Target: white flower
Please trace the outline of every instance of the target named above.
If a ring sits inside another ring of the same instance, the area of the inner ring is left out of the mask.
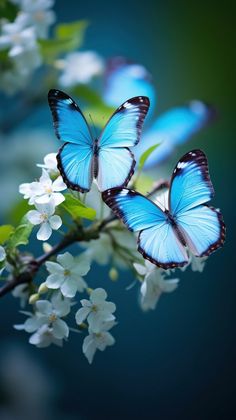
[[[201,257],[197,257],[193,255],[193,254],[189,252],[189,260],[188,264],[181,268],[182,271],[184,271],[190,266],[193,272],[203,272],[205,265],[206,261],[208,258],[207,256]]]
[[[37,166],[42,168],[46,169],[51,176],[58,176],[59,174],[58,168],[57,165],[57,158],[56,160],[57,153],[48,153],[44,158],[44,164],[37,164]]]
[[[139,275],[144,276],[144,279],[142,283],[140,291],[141,293],[141,308],[146,311],[147,310],[152,309],[154,310],[159,299],[162,293],[169,293],[173,291],[177,288],[179,280],[175,279],[166,280],[165,277],[166,274],[164,270],[158,268],[153,264],[148,261],[145,261],[145,266],[135,263],[134,266]]]
[[[96,53],[92,51],[87,51],[85,52],[75,52],[69,53],[66,57],[64,61],[60,60],[58,64],[59,67],[63,68],[63,71],[59,79],[60,84],[64,87],[70,87],[77,84],[88,84],[93,77],[102,73],[104,66],[103,61],[100,56]]]
[[[81,243],[82,246],[86,248],[85,252],[89,259],[96,262],[100,265],[106,265],[109,261],[112,257],[112,263],[116,266],[120,268],[127,268],[127,264],[128,265],[135,260],[140,260],[140,255],[137,251],[137,246],[136,242],[135,237],[132,233],[125,229],[119,230],[114,228],[109,231],[109,235],[106,233],[101,233],[99,239],[95,240],[90,240],[89,245],[86,243]]]
[[[192,271],[197,272],[195,271],[202,272],[203,272],[207,258],[208,258],[207,256],[203,257],[196,257],[193,255],[191,255],[190,258],[190,262],[192,270]]]
[[[55,22],[55,14],[52,10],[48,10],[53,6],[54,2],[53,0],[22,0],[17,3],[20,3],[21,12],[19,14],[18,19],[22,25],[27,26],[34,26],[37,37],[41,38],[45,38],[48,36],[48,32],[49,26]]]
[[[34,345],[39,348],[43,348],[47,347],[52,344],[54,344],[61,347],[63,342],[63,340],[55,337],[53,332],[53,328],[52,328],[47,325],[42,325],[35,333],[31,335],[29,339],[29,343]]]
[[[0,49],[4,49],[9,48],[9,57],[13,58],[18,56],[25,52],[30,50],[37,49],[36,37],[34,27],[26,27],[17,17],[14,22],[10,23],[4,23],[2,26],[2,34],[0,37]]]
[[[109,261],[110,257],[112,254],[112,247],[110,238],[107,234],[103,233],[101,233],[99,239],[95,240],[90,240],[89,245],[85,243],[80,244],[88,249],[85,252],[87,257],[92,261],[94,261],[101,265],[106,265]]]
[[[115,319],[114,315],[111,315],[115,312],[116,308],[114,303],[106,301],[107,294],[103,288],[97,288],[91,292],[90,296],[90,300],[84,299],[80,301],[83,307],[78,310],[75,316],[77,325],[82,324],[85,319],[87,319],[89,326],[90,331],[97,333],[101,330],[103,324],[107,322],[114,321]]]
[[[111,346],[114,345],[115,341],[114,337],[108,332],[115,324],[114,322],[108,322],[104,324],[103,323],[102,330],[98,333],[96,333],[92,332],[89,328],[89,335],[86,336],[83,342],[82,350],[88,361],[91,365],[93,358],[97,349],[101,351],[104,351],[107,346]]]
[[[45,204],[39,204],[35,203],[36,210],[31,210],[26,214],[28,221],[34,225],[41,225],[41,226],[37,233],[37,239],[42,241],[48,240],[52,233],[52,229],[55,230],[59,229],[62,224],[62,221],[59,215],[54,215],[55,209],[55,205],[53,201],[51,201]]]
[[[47,278],[46,282],[46,286],[50,289],[60,289],[62,294],[66,297],[74,297],[77,291],[83,292],[87,285],[82,276],[86,275],[90,269],[90,265],[86,259],[81,256],[77,259],[76,259],[68,252],[57,256],[57,263],[50,261],[46,262],[46,267],[50,274]]]
[[[0,262],[4,261],[6,257],[6,253],[4,247],[2,246],[0,246]]]
[[[5,264],[6,254],[4,247],[0,246],[0,275],[1,275],[5,268]]]
[[[24,330],[29,333],[36,332],[30,338],[29,342],[39,347],[44,347],[50,344],[56,340],[56,344],[59,344],[58,340],[61,340],[69,337],[69,329],[65,321],[61,319],[69,314],[71,305],[69,299],[62,299],[59,294],[57,294],[52,296],[51,302],[47,300],[38,300],[35,305],[36,309],[35,314],[31,316],[26,320],[24,324],[17,325],[13,326],[18,330]]]
[[[15,288],[12,292],[12,294],[15,298],[19,298],[20,300],[20,304],[21,308],[24,308],[29,298],[29,289],[28,284],[21,284],[16,287]]]
[[[53,199],[55,206],[56,206],[63,202],[66,198],[58,191],[62,191],[67,188],[60,175],[55,181],[52,181],[50,177],[48,172],[43,168],[42,174],[38,182],[24,183],[19,186],[19,192],[24,195],[24,199],[29,199],[29,204],[43,204],[48,203],[50,199]]]

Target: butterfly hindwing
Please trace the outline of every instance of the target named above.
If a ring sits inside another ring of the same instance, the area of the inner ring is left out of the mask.
[[[188,261],[188,257],[185,246],[177,235],[175,229],[166,221],[161,224],[158,224],[151,228],[146,229],[141,231],[138,238],[138,249],[141,254],[147,259],[153,263],[164,269],[168,269],[172,268],[181,267],[185,265]]]
[[[143,135],[143,141],[139,144],[135,150],[135,156],[138,160],[143,153],[149,148],[157,144],[159,145],[151,154],[147,159],[144,167],[148,169],[165,161],[173,152],[176,147],[186,142],[198,131],[206,126],[215,117],[215,112],[212,107],[200,101],[195,100],[185,105],[173,108],[162,114],[156,119],[150,127]]]
[[[133,155],[129,148],[136,145],[139,141],[144,120],[149,108],[149,98],[140,96],[128,100],[118,108],[109,120],[99,138],[98,174],[97,180],[100,191],[104,191],[110,188],[126,186],[134,172],[135,160]]]
[[[93,176],[93,154],[90,149],[84,147],[80,147],[76,144],[69,143],[65,143],[61,148],[57,156],[58,167],[65,183],[70,188],[84,193],[90,190],[92,182]]]
[[[217,210],[211,207],[204,205],[200,205],[177,216],[177,224],[192,254],[198,257],[208,256],[217,249],[223,245],[225,238],[225,225],[221,213]]]
[[[93,141],[89,127],[79,107],[68,95],[61,91],[53,89],[49,91],[48,98],[50,108],[52,112],[55,131],[58,138],[65,142],[66,142],[59,151],[57,157],[59,169],[64,181],[69,188],[83,192],[90,190],[93,174],[92,175],[93,162]]]
[[[130,230],[136,231],[140,231],[138,242],[139,246],[138,249],[144,256],[155,264],[165,269],[185,265],[188,259],[186,251],[183,245],[176,235],[172,226],[168,224],[166,214],[154,203],[142,195],[126,188],[121,189],[117,188],[103,192],[103,199],[107,205],[111,208],[118,217],[120,217]]]

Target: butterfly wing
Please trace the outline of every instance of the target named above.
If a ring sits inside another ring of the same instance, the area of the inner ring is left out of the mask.
[[[208,256],[224,244],[225,238],[225,225],[221,213],[217,210],[211,207],[204,205],[200,205],[177,216],[177,221],[178,227],[186,241],[187,244],[193,255],[199,257]]]
[[[105,102],[109,105],[116,107],[118,106],[127,99],[139,95],[149,97],[151,103],[149,113],[149,118],[151,112],[155,109],[156,95],[154,86],[152,82],[152,78],[150,74],[144,66],[136,63],[130,63],[123,57],[114,57],[108,61],[108,62],[105,74],[105,80],[103,96]]]
[[[87,123],[80,109],[73,99],[63,92],[58,90],[53,89],[48,92],[48,101],[52,113],[55,131],[58,138],[65,142],[66,142],[59,151],[57,156],[58,166],[64,181],[68,187],[83,192],[88,191],[91,185],[93,174],[93,140]]]
[[[103,192],[102,196],[104,201],[113,211],[118,217],[122,219],[129,229],[135,231],[140,231],[138,242],[138,249],[146,259],[159,266],[165,269],[172,268],[185,265],[188,261],[188,257],[184,246],[177,236],[173,227],[168,223],[166,214],[156,205],[148,199],[140,194],[126,188],[116,188]]]
[[[223,244],[225,237],[225,227],[221,213],[215,209],[204,205],[213,197],[214,193],[213,187],[210,179],[206,155],[200,150],[193,150],[182,157],[175,167],[171,181],[169,197],[169,208],[176,221],[177,227],[192,253],[196,256],[203,256],[208,255]]]
[[[123,186],[128,183],[134,171],[135,161],[132,153],[129,149],[129,147],[135,146],[139,141],[144,120],[149,108],[149,98],[140,96],[128,100],[119,107],[112,116],[106,125],[98,141],[99,148],[98,163],[98,172],[97,181],[100,190],[103,191],[110,188]]]
[[[200,150],[192,150],[184,155],[177,164],[174,170],[170,184],[169,203],[169,208],[173,216],[179,214],[197,206],[208,202],[214,195],[214,190],[210,179],[206,155]]]
[[[145,151],[152,146],[159,144],[158,148],[150,155],[145,163],[145,168],[148,169],[162,162],[169,157],[176,147],[188,141],[191,137],[193,135],[208,124],[212,120],[215,113],[212,107],[200,101],[195,100],[185,105],[173,108],[159,116],[148,130],[144,134],[142,140],[135,150],[135,158],[138,160]]]

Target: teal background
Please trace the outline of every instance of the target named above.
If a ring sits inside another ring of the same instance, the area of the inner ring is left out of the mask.
[[[122,272],[117,283],[108,281],[107,270],[96,267],[90,277],[93,285],[104,286],[108,290],[110,299],[116,302],[118,325],[114,330],[116,346],[96,355],[93,365],[89,366],[81,352],[81,337],[74,334],[63,349],[50,348],[43,351],[28,346],[26,335],[12,330],[12,323],[21,322],[22,316],[16,314],[19,305],[9,295],[1,301],[1,328],[0,367],[1,376],[0,401],[3,407],[10,406],[14,416],[2,418],[61,419],[105,420],[116,419],[165,419],[199,420],[206,419],[232,419],[236,417],[235,400],[235,341],[236,290],[234,269],[235,185],[234,165],[235,161],[235,61],[235,2],[191,1],[129,1],[112,3],[111,1],[89,2],[58,0],[55,8],[59,22],[86,17],[91,23],[83,48],[96,50],[105,57],[123,55],[146,66],[153,75],[158,97],[156,114],[193,98],[205,100],[218,108],[218,120],[176,151],[169,161],[167,170],[171,171],[174,163],[183,153],[195,147],[204,149],[208,156],[211,176],[216,192],[213,204],[222,209],[227,227],[227,239],[224,248],[213,255],[209,259],[203,274],[188,271],[180,274],[182,280],[176,292],[161,299],[156,311],[144,315],[137,306],[137,289],[124,291],[133,278],[126,272]],[[42,122],[49,128],[51,122],[49,113],[46,108],[25,121],[25,126],[39,127]],[[26,390],[22,403],[23,409],[14,412],[13,394],[18,394]],[[35,394],[41,397],[32,405],[31,391],[40,383],[45,384]],[[9,371],[12,378],[9,383]]]

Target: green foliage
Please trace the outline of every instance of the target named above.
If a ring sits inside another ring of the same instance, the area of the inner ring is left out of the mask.
[[[8,0],[0,0],[0,14],[1,18],[5,17],[4,18],[10,21],[14,21],[17,15],[18,11],[19,10],[17,6]]]
[[[139,160],[139,164],[138,169],[140,171],[142,170],[145,163],[148,158],[152,153],[160,144],[160,143],[157,144],[152,146],[145,151],[141,156]]]
[[[60,24],[56,26],[54,38],[50,39],[43,39],[39,41],[42,56],[46,62],[51,63],[59,56],[61,55],[79,48],[83,41],[85,31],[88,25],[88,21],[81,21],[83,20],[65,24]]]
[[[0,245],[4,244],[7,241],[14,230],[14,227],[10,225],[4,225],[0,226]]]
[[[75,95],[86,103],[87,107],[83,111],[89,122],[90,116],[91,116],[93,123],[98,127],[103,128],[115,110],[115,108],[105,104],[99,94],[87,86],[83,85],[79,85],[73,88],[72,94]]]
[[[28,204],[27,200],[23,199],[22,199],[15,204],[9,213],[8,218],[9,222],[16,226],[20,224],[21,221],[24,216],[31,208],[33,207]]]
[[[141,174],[138,178],[135,183],[135,187],[137,191],[145,195],[146,194],[152,190],[153,186],[153,178],[150,177],[145,174]]]
[[[26,218],[23,218],[21,223],[14,231],[10,236],[7,246],[9,250],[13,249],[21,245],[27,245],[29,241],[29,238],[33,228],[33,225],[26,220]]]
[[[80,218],[84,218],[90,220],[94,220],[96,216],[96,211],[93,209],[86,206],[77,198],[70,194],[65,194],[65,201],[59,206],[64,209],[71,215],[74,220],[78,220]]]

